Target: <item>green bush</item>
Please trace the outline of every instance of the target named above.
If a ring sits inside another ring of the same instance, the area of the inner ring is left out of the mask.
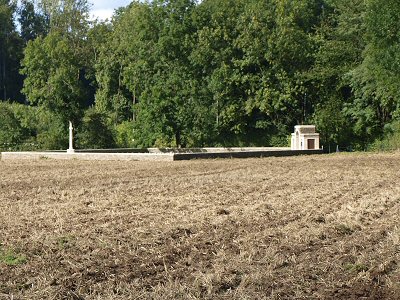
[[[290,147],[291,136],[287,137],[289,136],[282,135],[280,136],[272,136],[269,143],[271,147]]]
[[[125,121],[115,126],[115,136],[116,146],[122,148],[126,148],[135,146],[134,145],[134,138],[133,123],[130,121]]]
[[[109,128],[107,121],[107,116],[103,113],[98,111],[94,108],[90,108],[86,110],[81,124],[78,128],[78,133],[76,134],[77,140],[77,148],[90,149],[112,148],[115,147],[115,142],[112,130]]]
[[[400,121],[396,121],[394,122],[386,125],[385,128],[385,133],[383,138],[377,140],[371,145],[369,150],[376,151],[389,151],[396,150],[400,149]]]
[[[61,117],[44,109],[36,107],[15,103],[0,102],[0,148],[3,150],[23,150],[27,151],[36,150],[47,150],[66,149],[68,142],[68,135],[67,124],[62,121]]]
[[[30,140],[30,134],[29,129],[24,126],[14,111],[15,105],[3,102],[4,103],[0,103],[0,148],[3,150],[19,150],[23,148],[23,144]]]
[[[36,139],[39,149],[46,150],[56,150],[67,149],[68,145],[68,124],[65,123],[61,117],[55,114],[43,109],[38,109],[36,116],[37,123],[36,127],[37,133]]]

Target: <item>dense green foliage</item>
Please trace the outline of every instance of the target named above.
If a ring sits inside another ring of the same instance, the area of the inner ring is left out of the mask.
[[[47,110],[41,108],[24,105],[16,103],[0,102],[0,150],[26,150],[49,149],[65,149],[68,145],[68,133],[64,128],[63,122],[59,116]]]
[[[0,0],[0,100],[13,99],[16,101],[23,102],[23,97],[21,93],[21,90],[23,79],[19,73],[20,61],[23,56],[23,42],[16,29],[13,19],[13,15],[16,11],[16,6],[13,1],[7,0]]]
[[[399,131],[400,93],[397,87],[400,76],[400,5],[399,1],[359,0],[173,0],[133,1],[129,6],[117,10],[109,23],[89,21],[89,6],[86,0],[62,0],[22,1],[19,9],[10,1],[0,0],[0,95],[3,100],[23,102],[34,106],[26,111],[27,116],[34,110],[34,122],[29,123],[16,113],[16,106],[9,104],[2,106],[0,125],[0,144],[22,144],[29,140],[39,148],[65,148],[68,120],[72,120],[78,130],[77,145],[84,148],[161,146],[166,147],[233,146],[283,146],[288,144],[288,136],[296,124],[316,124],[325,147],[337,145],[359,149],[384,144]],[[20,23],[18,33],[14,20]]]
[[[88,108],[90,109],[86,110],[79,129],[77,137],[79,142],[78,147],[83,148],[89,149],[93,149],[110,148],[115,147],[114,137],[112,131],[107,123],[107,116],[96,110],[92,108]]]

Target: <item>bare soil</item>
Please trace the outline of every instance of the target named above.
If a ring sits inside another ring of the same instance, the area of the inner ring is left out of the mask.
[[[173,162],[63,161],[50,160],[28,161],[0,161],[0,299],[256,299],[400,299],[400,153],[386,154],[350,154],[282,158],[209,160]]]

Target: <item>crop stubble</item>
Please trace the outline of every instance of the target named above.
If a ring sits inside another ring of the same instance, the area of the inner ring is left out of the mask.
[[[235,160],[207,160],[175,162],[63,161],[48,160],[30,161],[0,161],[0,299],[397,299],[400,294],[400,184],[400,153],[387,154],[359,154]],[[24,258],[12,264],[1,258],[1,252]]]

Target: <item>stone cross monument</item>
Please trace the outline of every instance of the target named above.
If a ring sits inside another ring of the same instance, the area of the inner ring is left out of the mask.
[[[76,153],[75,152],[75,151],[73,147],[73,128],[72,123],[73,122],[69,121],[69,148],[67,149],[67,153],[70,154]]]

